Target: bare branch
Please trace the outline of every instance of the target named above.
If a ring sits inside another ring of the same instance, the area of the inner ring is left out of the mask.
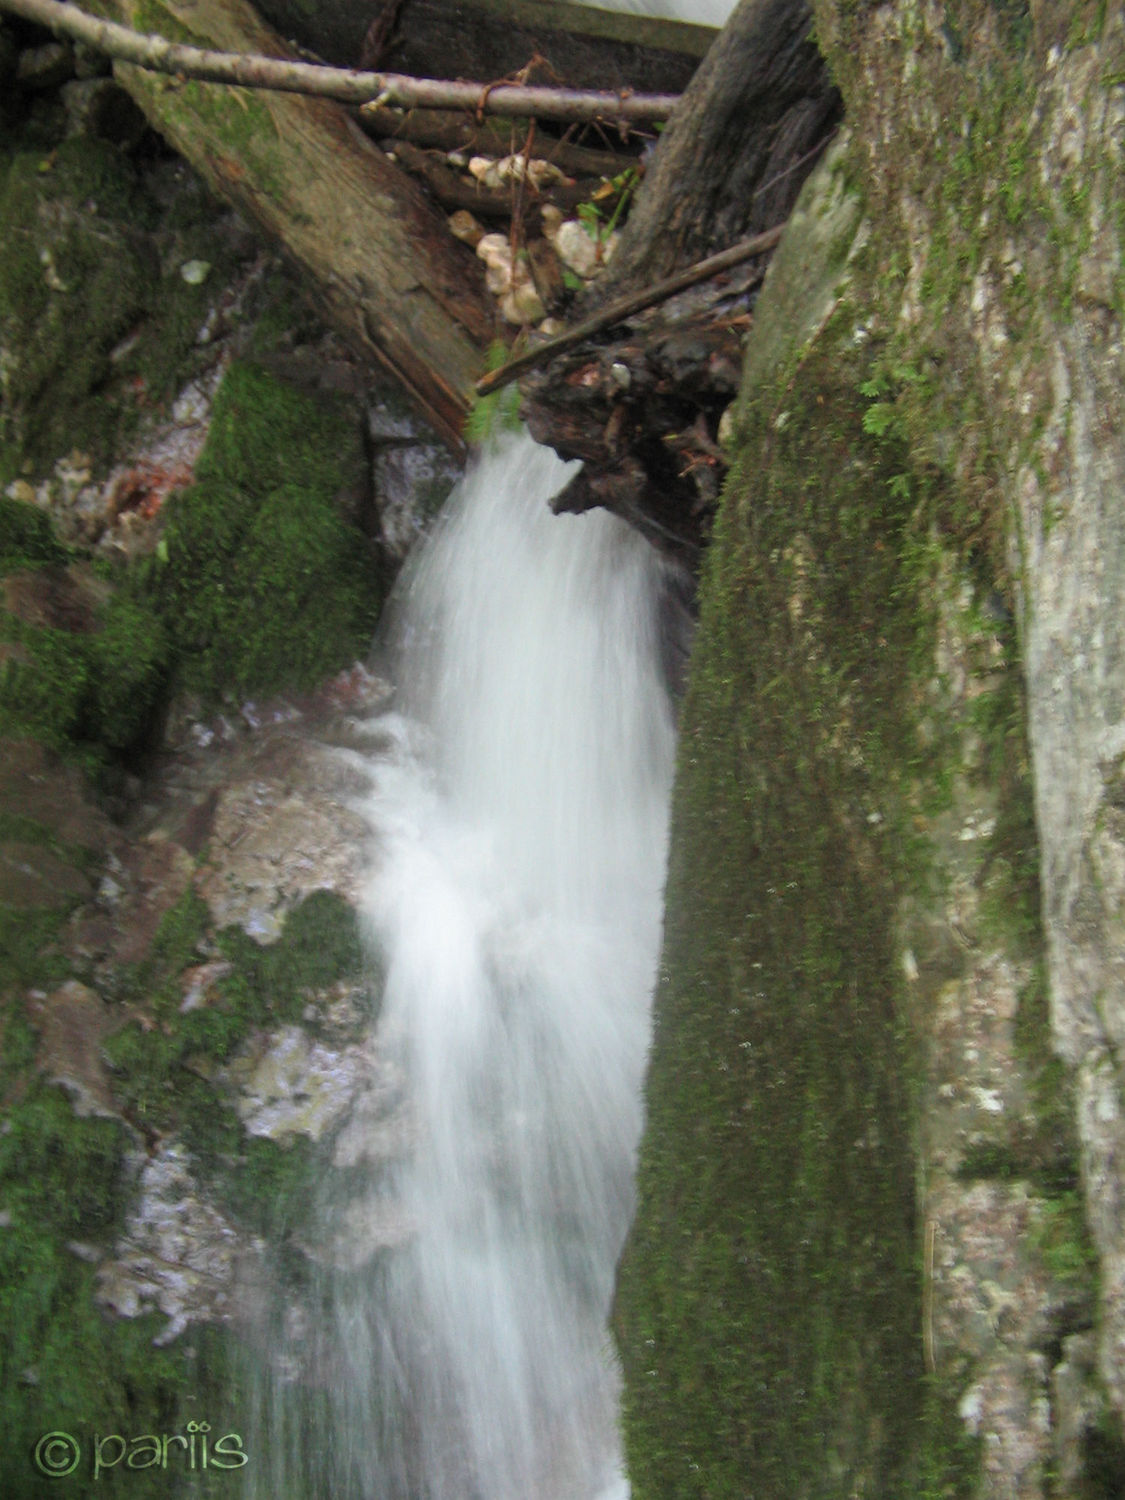
[[[776,246],[785,228],[781,225],[754,236],[705,259],[656,284],[612,302],[581,322],[509,361],[504,365],[480,378],[475,387],[478,395],[488,394],[607,328],[623,322],[627,318],[696,284]]]
[[[258,55],[217,51],[170,42],[163,37],[138,33],[116,23],[95,18],[75,6],[58,0],[0,0],[0,8],[83,42],[96,50],[148,70],[243,87],[316,95],[352,105],[393,104],[405,107],[470,109],[478,113],[586,122],[597,120],[612,122],[660,121],[669,118],[679,96],[662,94],[649,95],[502,84],[492,85],[413,78],[402,74],[364,72]]]

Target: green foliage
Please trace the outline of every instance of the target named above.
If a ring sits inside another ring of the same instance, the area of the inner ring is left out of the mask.
[[[477,445],[484,445],[491,439],[505,432],[514,432],[520,429],[519,409],[520,399],[518,384],[513,382],[497,391],[483,396],[475,395],[464,422],[464,435],[467,442]],[[510,352],[507,345],[498,340],[491,344],[486,355],[486,370],[491,371],[501,368],[505,364]]]

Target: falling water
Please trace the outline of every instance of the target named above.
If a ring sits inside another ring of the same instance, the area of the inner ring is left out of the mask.
[[[608,513],[553,517],[548,504],[575,469],[525,436],[505,439],[477,463],[451,497],[440,525],[400,582],[390,612],[386,661],[396,686],[395,710],[378,721],[368,813],[376,837],[365,913],[386,973],[374,1053],[406,1103],[395,1129],[375,1113],[370,1157],[380,1163],[352,1201],[325,1202],[324,1243],[336,1218],[371,1226],[368,1253],[342,1266],[327,1249],[311,1383],[320,1398],[298,1423],[273,1410],[272,1467],[259,1469],[260,1494],[354,1500],[627,1500],[617,1422],[619,1378],[607,1327],[616,1264],[630,1219],[652,986],[658,952],[674,732],[660,637],[669,569],[639,536]],[[617,0],[620,5],[721,24],[732,0]]]
[[[366,904],[387,967],[378,1048],[404,1074],[412,1119],[411,1144],[382,1187],[403,1228],[403,1244],[385,1257],[379,1288],[356,1286],[336,1299],[351,1411],[337,1440],[347,1488],[385,1500],[564,1500],[627,1492],[618,1476],[615,1370],[606,1329],[616,1259],[629,1221],[650,997],[658,946],[673,728],[660,661],[657,619],[664,567],[643,541],[610,515],[553,518],[547,502],[574,469],[525,437],[507,440],[467,476],[400,596],[394,627],[394,670],[401,701],[383,726],[395,748],[377,761],[370,817],[380,836]]]

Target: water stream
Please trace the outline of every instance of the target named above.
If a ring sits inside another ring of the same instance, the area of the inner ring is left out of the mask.
[[[296,1450],[274,1442],[273,1494],[329,1494],[333,1500],[626,1500],[618,1427],[619,1377],[607,1327],[616,1262],[629,1224],[653,981],[658,954],[674,732],[660,633],[668,569],[641,537],[605,512],[554,518],[548,504],[574,469],[524,435],[505,439],[478,462],[451,496],[439,527],[397,585],[382,663],[397,687],[394,709],[371,728],[381,748],[366,767],[374,782],[367,807],[375,839],[365,915],[387,975],[374,1052],[401,1087],[407,1123],[358,1204],[380,1249],[362,1266],[329,1271],[318,1289],[322,1375],[312,1455],[306,1409]],[[721,23],[730,0],[620,0],[624,5]],[[348,1216],[357,1205],[326,1201],[324,1226]]]
[[[674,729],[661,666],[658,615],[664,567],[642,539],[608,514],[554,518],[547,505],[572,468],[525,437],[507,440],[464,480],[399,597],[391,636],[397,712],[383,723],[397,749],[377,763],[370,816],[380,835],[367,906],[388,969],[378,1045],[403,1068],[414,1119],[414,1145],[384,1186],[409,1228],[409,1241],[392,1255],[376,1298],[344,1298],[338,1307],[341,1338],[349,1353],[354,1471],[370,1473],[378,1500],[561,1500],[620,1491],[616,1423],[617,1378],[606,1330],[615,1264],[629,1220],[651,990],[658,947]]]

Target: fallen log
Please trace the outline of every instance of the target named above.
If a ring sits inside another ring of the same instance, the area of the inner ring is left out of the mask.
[[[285,250],[312,300],[361,355],[384,366],[403,384],[427,419],[454,449],[461,450],[463,421],[485,349],[495,334],[495,312],[484,287],[481,263],[449,234],[443,215],[427,201],[422,190],[401,172],[363,135],[343,107],[321,100],[178,80],[118,62],[114,72],[156,128],[211,185]],[[156,24],[175,41],[281,57],[287,50],[244,0],[95,0],[100,14],[130,27]]]
[[[617,249],[606,271],[572,310],[579,341],[565,335],[549,364],[542,363],[543,349],[532,354],[535,368],[520,381],[523,414],[536,438],[586,466],[555,503],[576,511],[599,505],[621,514],[664,550],[693,566],[709,532],[722,472],[719,421],[737,389],[741,335],[748,326],[769,251],[809,172],[835,132],[841,111],[840,98],[816,49],[808,0],[742,0],[699,69],[651,157]],[[756,260],[704,282],[653,312],[621,313],[621,300],[638,297],[691,264],[741,242],[759,247]]]
[[[476,154],[500,158],[529,148],[530,156],[545,159],[574,178],[613,178],[636,164],[637,156],[624,150],[611,151],[576,145],[549,134],[525,119],[478,120],[475,113],[414,108],[406,111],[387,106],[367,105],[356,115],[363,130],[375,140],[402,141],[421,148],[436,148],[470,157]],[[637,147],[644,143],[637,137]]]
[[[282,35],[335,65],[371,67],[431,77],[492,79],[518,73],[538,54],[551,68],[533,75],[537,83],[562,82],[570,87],[680,94],[717,34],[711,28],[552,0],[317,0],[261,0],[258,7],[264,19]],[[381,48],[364,51],[365,37],[386,17],[388,31]]]
[[[631,121],[665,121],[677,102],[676,94],[640,95],[631,90],[581,89],[524,85],[518,78],[483,84],[330,67],[244,48],[219,49],[178,42],[92,15],[65,0],[0,0],[0,8],[75,38],[121,62],[186,79],[235,85],[251,89],[302,94],[358,105],[370,103],[463,108],[506,115],[535,114],[564,121],[613,123],[626,132]]]

